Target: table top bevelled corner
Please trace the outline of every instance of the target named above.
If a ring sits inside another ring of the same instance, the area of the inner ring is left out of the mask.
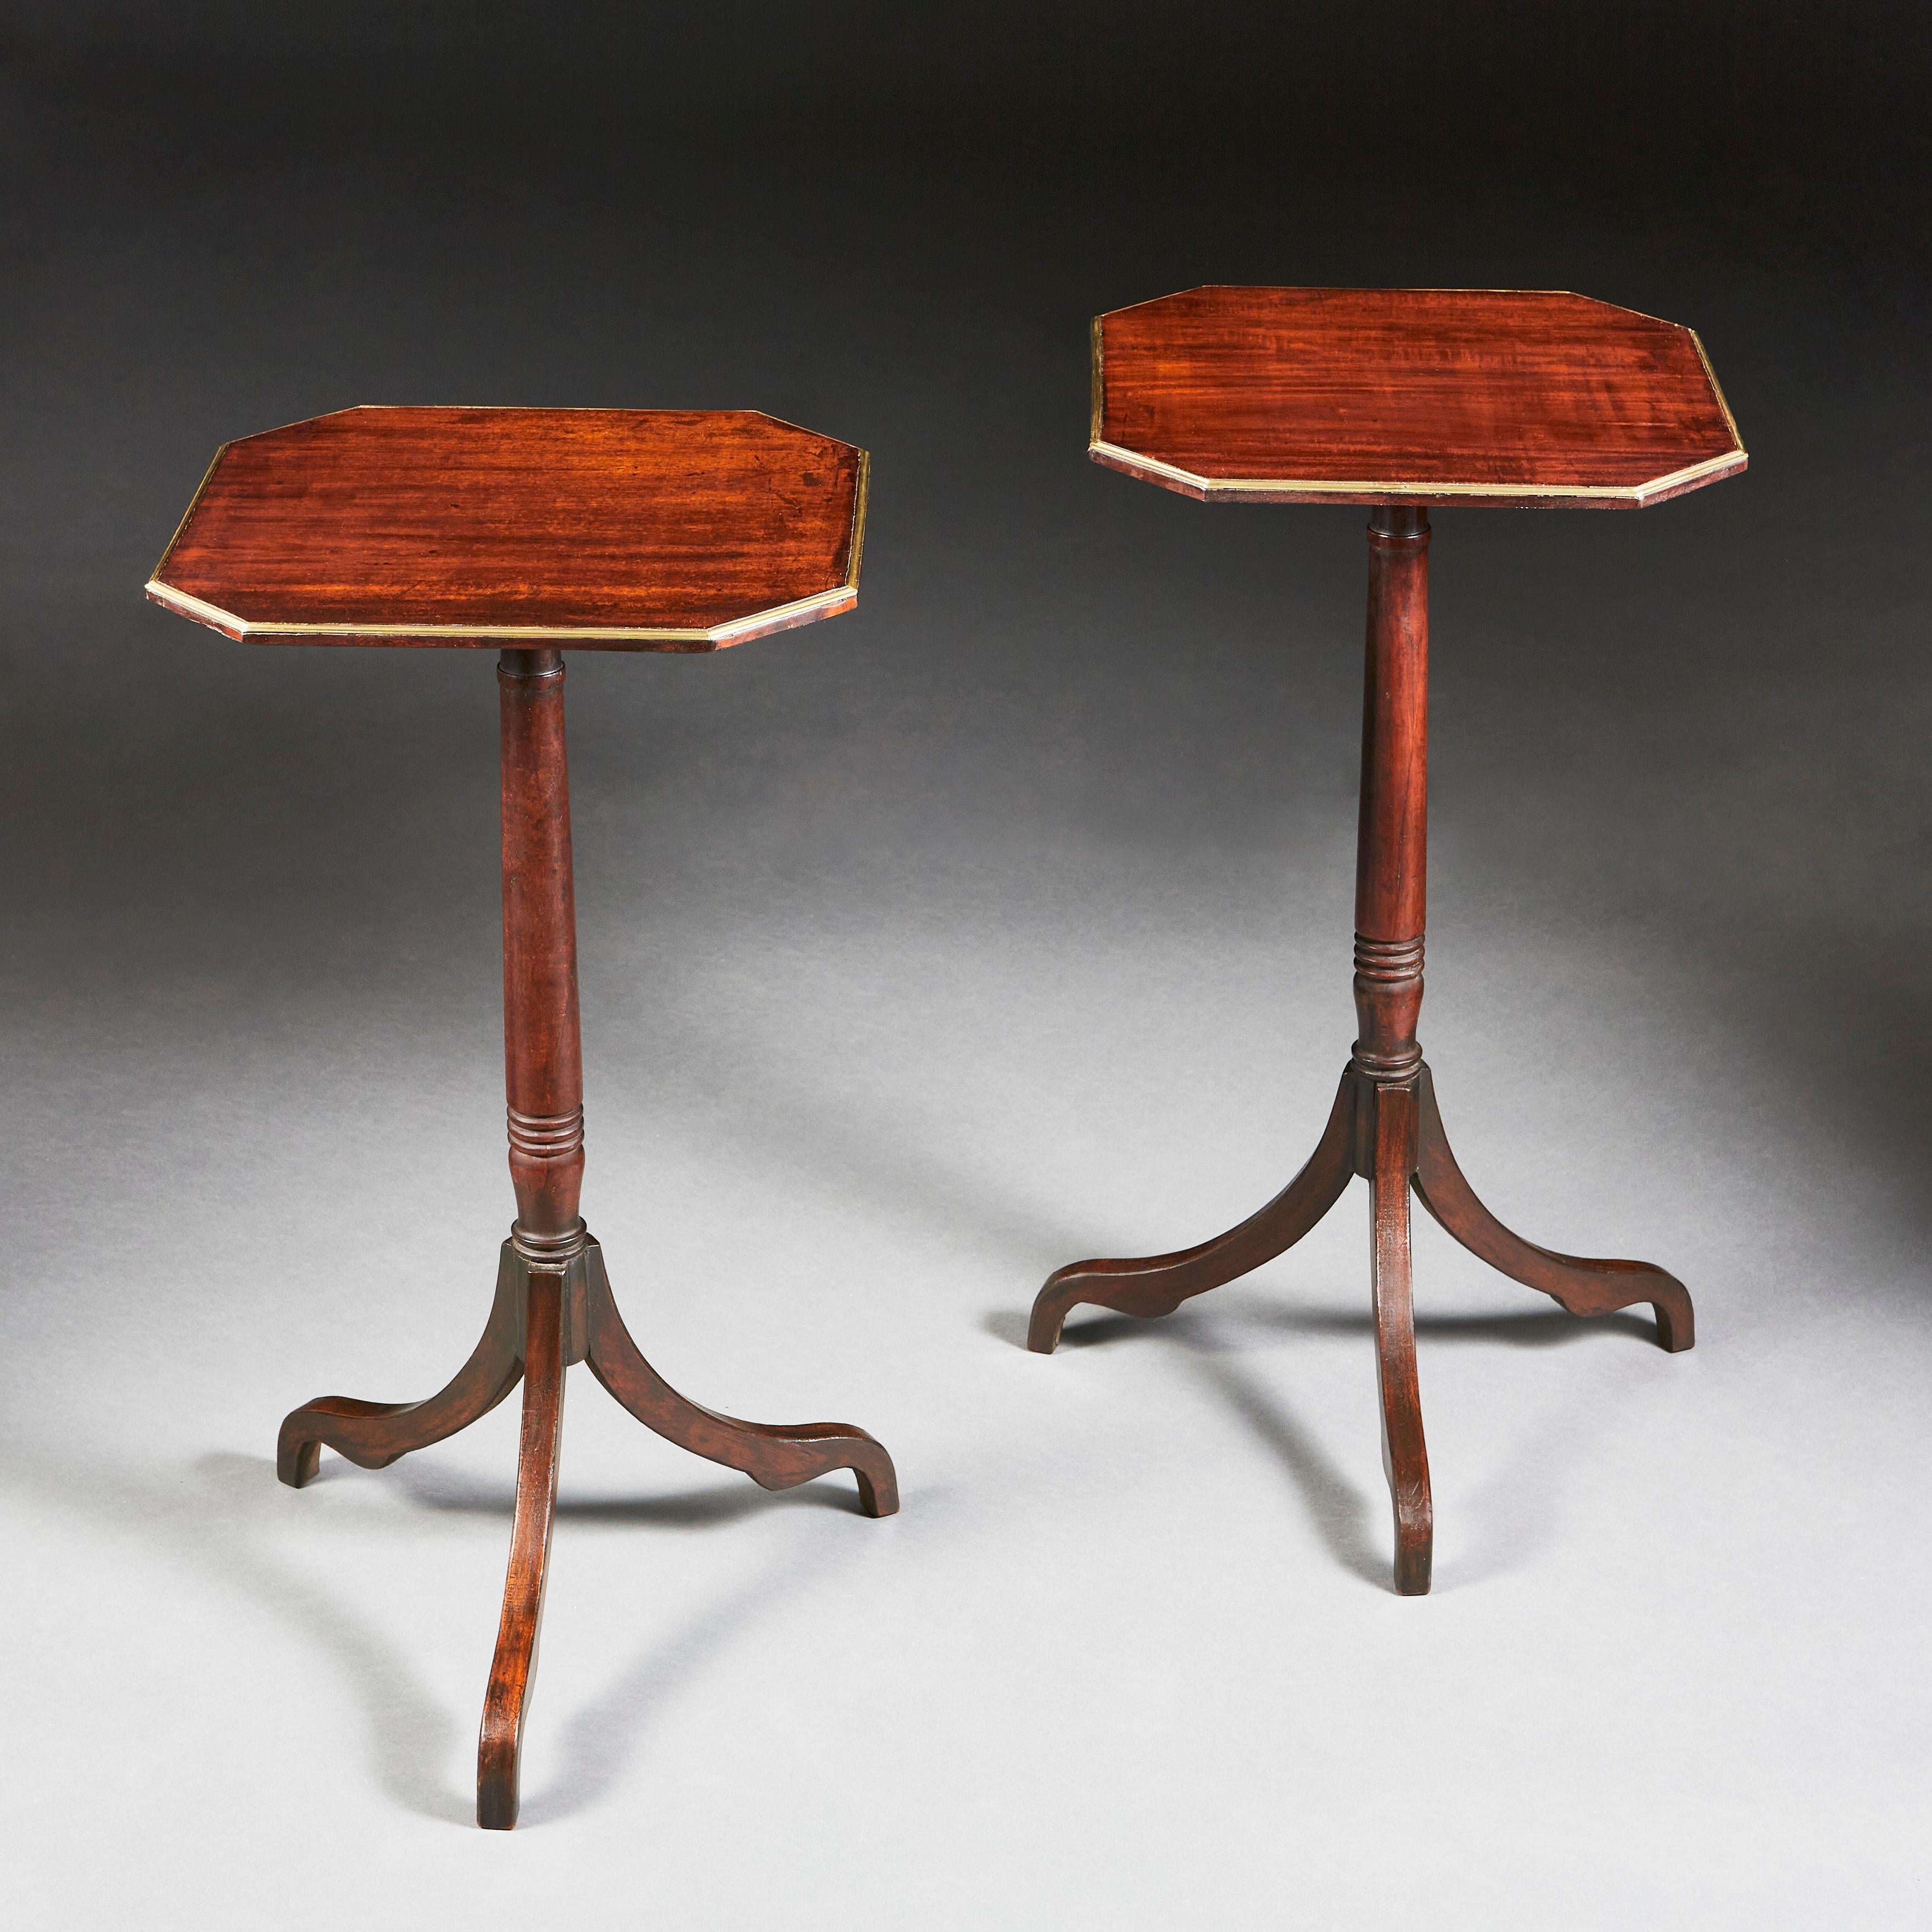
[[[146,589],[153,601],[240,640],[708,652],[850,610],[856,604],[866,506],[868,461],[864,451],[754,411],[359,406],[314,418],[224,445]]]
[[[1556,291],[1306,289],[1218,286],[1198,288],[1101,315],[1094,323],[1092,458],[1097,462],[1200,500],[1634,508],[1664,500],[1743,470],[1748,458],[1701,344],[1692,329],[1570,292]]]
[[[1658,1346],[1676,1354],[1695,1345],[1696,1310],[1685,1283],[1652,1262],[1571,1254],[1525,1240],[1486,1207],[1450,1145],[1418,1032],[1424,998],[1428,881],[1430,515],[1439,506],[1642,507],[1742,470],[1746,455],[1697,338],[1688,328],[1570,293],[1524,291],[1364,290],[1208,286],[1102,315],[1094,322],[1092,457],[1109,466],[1202,500],[1367,504],[1366,628],[1353,944],[1356,1034],[1325,1124],[1308,1160],[1271,1199],[1219,1235],[1165,1252],[1078,1260],[1054,1270],[1034,1297],[1026,1346],[1052,1354],[1076,1307],[1151,1320],[1275,1262],[1312,1232],[1358,1178],[1370,1185],[1370,1289],[1398,1594],[1424,1595],[1432,1586],[1435,1517],[1420,1384],[1410,1197],[1467,1253],[1576,1317],[1598,1317],[1648,1303]],[[1548,1098],[1562,1070],[1526,1060],[1520,1078]]]

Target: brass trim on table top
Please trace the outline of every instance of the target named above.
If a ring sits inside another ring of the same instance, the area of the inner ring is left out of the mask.
[[[866,514],[869,503],[869,452],[860,448],[851,521],[848,571],[844,581],[846,587],[856,593],[858,586],[863,548]]]
[[[236,639],[325,638],[382,639],[421,637],[563,643],[596,640],[729,646],[774,628],[848,610],[856,600],[856,582],[849,580],[832,589],[709,628],[358,623],[304,623],[249,620],[152,578],[145,587],[149,598],[166,608]]]
[[[1090,447],[1102,442],[1104,401],[1103,358],[1104,356],[1103,314],[1093,317],[1090,331]]]
[[[1688,328],[1688,326],[1569,289],[1447,286],[1434,286],[1330,285],[1312,286],[1244,283],[1196,284],[1107,312],[1096,320],[1210,290],[1226,289],[1305,294],[1484,294],[1562,296],[1618,310],[1671,328]]]
[[[1642,506],[1661,494],[1713,476],[1729,465],[1749,461],[1736,422],[1697,331],[1694,328],[1569,290],[1432,288],[1306,290],[1275,284],[1202,284],[1094,316],[1090,326],[1090,456],[1112,460],[1202,492],[1204,496],[1292,491],[1312,494],[1375,496],[1384,501],[1430,496],[1598,500]],[[1688,334],[1732,440],[1732,450],[1636,485],[1539,485],[1452,482],[1395,484],[1373,479],[1332,481],[1293,478],[1211,478],[1106,440],[1102,435],[1105,403],[1103,324],[1108,317],[1211,288],[1264,288],[1294,292],[1510,294],[1558,296],[1592,302]]]
[[[1734,442],[1741,454],[1743,449],[1741,435],[1714,370],[1696,328],[1687,328],[1714,396],[1728,426]]]
[[[358,412],[425,413],[434,412],[549,414],[593,413],[609,415],[705,416],[758,416],[779,427],[823,441],[843,443],[843,440],[754,408],[698,408],[640,407],[622,404],[466,404],[457,403],[387,404],[363,403],[344,405],[230,440],[230,444],[272,435],[339,416]]]
[[[1392,482],[1377,479],[1226,478],[1206,477],[1122,446],[1096,440],[1089,445],[1089,456],[1110,459],[1154,477],[1167,478],[1210,496],[1292,492],[1394,501],[1421,497],[1453,496],[1586,500],[1626,503],[1640,507],[1660,494],[1739,466],[1748,460],[1742,446],[1637,485],[1533,484],[1450,482]]]
[[[762,416],[770,422],[854,450],[858,460],[849,532],[848,568],[840,586],[706,628],[292,623],[247,620],[163,582],[160,576],[222,459],[238,438],[219,446],[144,590],[148,598],[164,608],[242,642],[253,638],[446,637],[563,641],[602,639],[613,641],[730,646],[776,628],[793,628],[816,616],[840,614],[854,607],[859,586],[869,494],[870,452],[758,410],[668,412],[602,410],[604,413],[733,414]],[[523,409],[521,405],[433,406],[359,404],[326,414],[427,406]],[[587,412],[602,406],[577,406]]]
[[[217,448],[187,508],[184,512],[151,575],[151,583],[160,577],[187,526],[206,492],[218,466],[232,444],[226,442]]]

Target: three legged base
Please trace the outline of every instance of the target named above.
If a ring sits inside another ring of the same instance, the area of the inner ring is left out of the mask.
[[[1376,1325],[1385,1463],[1395,1510],[1396,1590],[1418,1595],[1430,1588],[1433,1525],[1427,1462],[1418,1396],[1410,1273],[1409,1190],[1455,1240],[1503,1274],[1550,1295],[1573,1315],[1598,1316],[1646,1301],[1653,1307],[1660,1345],[1673,1352],[1690,1348],[1694,1340],[1694,1308],[1682,1282],[1646,1262],[1576,1258],[1543,1249],[1513,1234],[1484,1208],[1460,1170],[1444,1132],[1427,1065],[1400,1080],[1376,1079],[1352,1064],[1344,1072],[1326,1129],[1308,1163],[1278,1196],[1232,1231],[1192,1249],[1147,1258],[1082,1261],[1056,1271],[1040,1291],[1033,1309],[1027,1346],[1038,1353],[1053,1352],[1070,1310],[1085,1303],[1145,1318],[1171,1313],[1184,1300],[1243,1276],[1282,1253],[1318,1223],[1357,1174],[1370,1180],[1372,1198],[1372,1286]]]
[[[298,1488],[315,1475],[324,1444],[363,1468],[379,1468],[457,1432],[499,1404],[521,1379],[524,1396],[512,1545],[502,1618],[484,1712],[478,1754],[478,1821],[487,1828],[510,1829],[518,1819],[520,1742],[536,1651],[554,1507],[565,1370],[580,1360],[628,1413],[668,1441],[748,1474],[767,1490],[782,1490],[842,1467],[854,1472],[862,1511],[874,1517],[893,1514],[898,1505],[895,1468],[884,1448],[863,1430],[827,1423],[776,1426],[742,1422],[692,1404],[666,1384],[638,1349],[616,1310],[598,1244],[586,1235],[575,1254],[535,1262],[519,1250],[514,1237],[503,1244],[494,1304],[484,1334],[469,1360],[441,1393],[416,1404],[382,1404],[342,1397],[320,1397],[293,1411],[281,1424],[277,1459],[280,1480]]]

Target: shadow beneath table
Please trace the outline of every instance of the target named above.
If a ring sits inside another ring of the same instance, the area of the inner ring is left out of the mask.
[[[1506,1315],[1466,1315],[1418,1312],[1414,1321],[1418,1342],[1490,1342],[1518,1348],[1545,1348],[1578,1345],[1594,1336],[1655,1340],[1655,1327],[1652,1319],[1625,1312],[1583,1318],[1554,1308]],[[1244,1321],[1292,1334],[1374,1336],[1373,1312],[1274,1307],[1243,1311]]]
[[[1280,1460],[1324,1546],[1341,1569],[1394,1594],[1391,1556],[1372,1532],[1372,1524],[1390,1506],[1352,1484],[1277,1389],[1265,1383],[1242,1359],[1246,1351],[1232,1324],[1205,1310],[1186,1306],[1168,1316],[1149,1318],[1095,1312],[1068,1324],[1059,1346],[1064,1353],[1118,1346],[1131,1340],[1164,1340]],[[1534,1349],[1576,1346],[1593,1335],[1626,1346],[1632,1338],[1654,1344],[1654,1323],[1629,1312],[1583,1318],[1554,1307],[1510,1315],[1423,1314],[1415,1318],[1419,1343],[1482,1343]],[[1241,1328],[1300,1336],[1358,1337],[1372,1346],[1376,1329],[1372,1311],[1244,1304],[1237,1318]],[[1486,1538],[1487,1552],[1472,1565],[1457,1564],[1445,1576],[1438,1566],[1437,1593],[1503,1574],[1535,1548],[1537,1540],[1520,1506],[1507,1514],[1508,1528]],[[1546,1472],[1556,1442],[1574,1450],[1574,1420],[1568,1417],[1535,1432],[1538,1454],[1531,1466]],[[1001,1309],[982,1318],[985,1332],[1024,1348],[1026,1318]]]
[[[452,1711],[430,1690],[406,1652],[376,1622],[273,1548],[273,1540],[302,1532],[325,1557],[338,1532],[413,1534],[416,1526],[442,1516],[490,1515],[508,1527],[514,1507],[513,1485],[474,1480],[428,1462],[365,1472],[326,1456],[317,1485],[350,1482],[406,1500],[404,1514],[358,1512],[352,1525],[320,1511],[303,1512],[300,1497],[277,1481],[273,1459],[227,1451],[203,1455],[186,1471],[148,1471],[72,1453],[50,1457],[16,1442],[2,1451],[8,1474],[55,1509],[135,1541],[238,1597],[329,1659],[362,1711],[369,1759],[381,1790],[405,1809],[432,1820],[475,1827],[474,1787],[448,1784],[447,1768],[473,1734],[484,1685],[479,1673],[475,1708]],[[722,1478],[718,1484],[664,1496],[560,1501],[560,1519],[688,1531],[724,1526],[771,1510],[856,1510],[856,1498],[821,1484],[777,1495]],[[566,1778],[526,1811],[527,1816],[562,1816],[606,1787],[622,1765],[619,1716],[602,1702],[567,1732]],[[619,1687],[645,1686],[668,1671],[682,1674],[774,1595],[769,1582],[670,1643],[654,1642]],[[487,1628],[494,1604],[478,1604],[478,1630]],[[639,1688],[622,1708],[652,1700]],[[829,1550],[815,1553],[808,1570],[833,1560]]]
[[[1209,1318],[1185,1309],[1171,1316],[1148,1319],[1108,1313],[1070,1325],[1063,1333],[1060,1350],[1074,1354],[1123,1341],[1130,1336],[1163,1337],[1230,1407],[1281,1461],[1321,1540],[1340,1567],[1363,1580],[1391,1588],[1389,1561],[1376,1546],[1370,1532],[1370,1506],[1368,1499],[1346,1477],[1281,1396],[1237,1361]],[[982,1320],[986,1332],[1024,1347],[1026,1319],[1004,1310],[989,1312]]]
[[[1508,1574],[1546,1544],[1560,1516],[1558,1472],[1578,1460],[1582,1447],[1601,1425],[1600,1403],[1592,1405],[1587,1420],[1568,1405],[1553,1413],[1544,1407],[1532,1416],[1517,1446],[1499,1460],[1497,1470],[1466,1502],[1463,1524],[1474,1536],[1457,1536],[1446,1562],[1438,1551],[1432,1594],[1440,1596]],[[1594,1340],[1626,1348],[1633,1340],[1655,1348],[1654,1322],[1627,1311],[1586,1318],[1552,1306],[1512,1315],[1420,1314],[1414,1322],[1419,1347],[1471,1342],[1542,1350],[1576,1346]],[[1354,1337],[1372,1349],[1376,1334],[1372,1312],[1278,1306],[1244,1311],[1243,1320],[1260,1328],[1293,1336]],[[1374,1580],[1393,1591],[1389,1559],[1377,1552]]]
[[[832,1568],[836,1552],[822,1546],[803,1556],[794,1553],[686,1620],[677,1630],[652,1638],[616,1677],[566,1720],[555,1743],[555,1769],[523,1798],[518,1828],[538,1827],[579,1815],[613,1791],[638,1755],[646,1749],[668,1709],[736,1640]]]
[[[1030,1323],[1030,1312],[1016,1312],[1006,1307],[988,1311],[982,1318],[981,1325],[983,1332],[1017,1349],[1025,1352]]]
[[[1656,1340],[1654,1321],[1627,1311],[1597,1316],[1576,1316],[1556,1308],[1508,1315],[1416,1314],[1414,1327],[1419,1342],[1498,1342],[1517,1348],[1572,1346],[1595,1336]],[[1184,1308],[1170,1316],[1144,1318],[1112,1313],[1094,1315],[1078,1309],[1063,1332],[1060,1348],[1078,1350],[1117,1343],[1132,1336],[1164,1332],[1197,1348],[1207,1346],[1224,1350],[1229,1346],[1220,1340],[1209,1344],[1182,1325],[1190,1312]],[[1373,1337],[1376,1330],[1372,1311],[1250,1305],[1243,1306],[1238,1316],[1242,1324],[1304,1335]],[[986,1315],[982,1325],[988,1334],[1024,1348],[1028,1317],[1000,1310]]]
[[[226,1452],[204,1455],[187,1472],[147,1472],[66,1452],[57,1461],[9,1444],[4,1457],[10,1474],[24,1478],[46,1501],[97,1526],[147,1545],[172,1565],[181,1565],[241,1598],[326,1654],[352,1688],[368,1722],[369,1751],[382,1790],[412,1812],[446,1822],[473,1819],[473,1799],[448,1791],[441,1772],[459,1733],[456,1720],[428,1690],[398,1646],[338,1597],[268,1547],[268,1535],[290,1526],[284,1504],[292,1494],[278,1484],[272,1459]]]
[[[676,1631],[651,1638],[618,1678],[566,1722],[556,1747],[559,1761],[556,1772],[524,1796],[520,1811],[520,1831],[578,1815],[609,1792],[650,1738],[654,1722],[697,1672],[724,1652],[736,1637],[834,1564],[838,1552],[823,1544],[768,1566],[759,1580],[709,1605]],[[557,1522],[693,1530],[724,1527],[753,1516],[799,1510],[860,1516],[855,1489],[819,1480],[783,1492],[767,1492],[741,1478],[654,1496],[558,1498]],[[508,1525],[514,1510],[514,1485],[424,1464],[398,1472],[413,1502],[436,1514],[489,1516]]]
[[[780,1510],[823,1510],[862,1516],[855,1484],[820,1478],[784,1492],[768,1492],[734,1472],[700,1487],[646,1496],[558,1497],[554,1510],[558,1522],[581,1522],[694,1529],[716,1527]],[[392,1479],[421,1507],[440,1514],[492,1516],[508,1523],[514,1514],[515,1489],[511,1480],[487,1478],[427,1464],[412,1468],[399,1465]]]
[[[1371,1532],[1372,1506],[1370,1498],[1348,1479],[1295,1414],[1282,1395],[1223,1353],[1190,1348],[1189,1359],[1201,1376],[1276,1457],[1289,1477],[1319,1538],[1338,1566],[1362,1580],[1394,1594],[1391,1557],[1376,1544]]]

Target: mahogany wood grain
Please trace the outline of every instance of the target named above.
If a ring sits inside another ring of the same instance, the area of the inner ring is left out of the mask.
[[[567,644],[574,648],[709,651],[851,608],[856,602],[866,496],[865,452],[755,412],[356,407],[272,430],[224,446],[147,588],[152,599],[237,639],[430,646]]]
[[[562,1270],[532,1268],[526,1276],[526,1347],[523,1408],[512,1540],[499,1633],[482,1718],[478,1760],[478,1822],[487,1829],[513,1828],[519,1811],[521,1744],[541,1625],[556,1498],[563,1404]]]
[[[562,655],[555,650],[505,650],[499,661],[506,1080],[509,1158],[520,1235],[527,1241],[568,1246],[582,1232],[578,1210],[584,1163],[582,1072]]]
[[[415,1403],[321,1396],[289,1414],[278,1438],[278,1474],[298,1489],[316,1476],[324,1445],[373,1468],[456,1432],[524,1384],[517,1497],[503,1605],[478,1748],[478,1822],[507,1829],[518,1816],[521,1742],[546,1581],[566,1370],[583,1360],[631,1413],[665,1438],[778,1490],[849,1467],[865,1514],[884,1516],[898,1507],[896,1472],[886,1450],[864,1430],[832,1423],[768,1426],[713,1414],[672,1391],[638,1350],[615,1309],[602,1256],[582,1222],[583,1088],[562,644],[703,650],[848,608],[855,593],[866,495],[863,452],[759,416],[602,411],[356,410],[230,446],[220,454],[148,591],[157,601],[229,634],[373,644],[499,644],[506,1094],[509,1162],[517,1210],[485,1331],[462,1369],[439,1394]]]
[[[1399,1080],[1412,1076],[1421,1060],[1414,1034],[1422,998],[1426,878],[1428,632],[1427,628],[1427,553],[1431,533],[1426,510],[1412,506],[1382,506],[1372,512],[1369,524],[1368,626],[1358,849],[1354,994],[1361,1034],[1354,1047],[1355,1065],[1372,1077]]]
[[[280,1426],[277,1473],[283,1483],[299,1489],[318,1473],[320,1448],[326,1444],[363,1468],[378,1468],[458,1432],[500,1404],[517,1385],[524,1372],[522,1276],[512,1246],[506,1242],[500,1264],[496,1293],[487,1326],[472,1355],[442,1391],[416,1402],[382,1403],[339,1396],[320,1396],[292,1412]]]
[[[1426,1452],[1420,1411],[1412,1294],[1408,1192],[1414,1164],[1416,1109],[1414,1082],[1366,1082],[1360,1096],[1372,1111],[1372,1300],[1376,1331],[1378,1378],[1382,1412],[1384,1467],[1394,1506],[1395,1535],[1394,1582],[1398,1594],[1425,1594],[1430,1588],[1432,1558],[1432,1513]]]
[[[1202,500],[1441,503],[1627,508],[1659,502],[1744,470],[1748,459],[1698,339],[1690,329],[1567,292],[1205,286],[1101,316],[1094,327],[1094,411],[1089,452],[1094,460]]]
[[[1658,1342],[1666,1352],[1681,1352],[1694,1346],[1694,1311],[1688,1290],[1678,1279],[1653,1264],[1635,1261],[1580,1258],[1550,1251],[1521,1238],[1499,1222],[1477,1197],[1456,1162],[1444,1131],[1430,1073],[1424,1068],[1419,1084],[1420,1122],[1414,1190],[1426,1210],[1462,1246],[1510,1278],[1549,1294],[1567,1310],[1580,1316],[1596,1316],[1648,1301],[1654,1312]]]
[[[588,1244],[587,1364],[598,1382],[633,1417],[665,1439],[700,1456],[743,1472],[768,1490],[782,1491],[843,1467],[854,1472],[862,1513],[876,1518],[896,1514],[899,1502],[894,1466],[882,1445],[864,1430],[832,1423],[771,1425],[746,1423],[695,1405],[671,1388],[640,1353],[622,1320],[611,1292],[598,1244]]]
[[[1419,1395],[1412,1299],[1408,1189],[1453,1236],[1481,1258],[1578,1316],[1595,1316],[1647,1300],[1654,1306],[1659,1342],[1671,1352],[1692,1346],[1695,1318],[1683,1283],[1648,1263],[1575,1258],[1540,1248],[1510,1232],[1478,1202],[1451,1156],[1415,1030],[1422,998],[1426,896],[1428,517],[1418,504],[1378,504],[1370,517],[1368,608],[1357,882],[1354,990],[1360,1035],[1315,1154],[1281,1195],[1227,1234],[1186,1250],[1144,1258],[1081,1262],[1054,1271],[1035,1297],[1028,1346],[1052,1353],[1071,1308],[1082,1303],[1153,1318],[1275,1258],[1316,1225],[1358,1174],[1371,1184],[1372,1280],[1385,1462],[1395,1516],[1394,1586],[1405,1595],[1428,1591],[1432,1564],[1432,1506]]]
[[[346,1397],[321,1397],[291,1413],[281,1426],[277,1465],[282,1480],[298,1488],[315,1475],[324,1443],[364,1466],[379,1467],[460,1429],[525,1383],[517,1498],[503,1606],[478,1747],[478,1822],[488,1828],[510,1829],[518,1818],[521,1744],[548,1568],[565,1370],[581,1360],[630,1414],[666,1439],[781,1490],[844,1467],[853,1470],[863,1514],[883,1517],[899,1507],[895,1466],[884,1447],[864,1430],[836,1423],[776,1426],[743,1423],[694,1405],[666,1384],[636,1347],[615,1306],[601,1252],[578,1212],[584,1168],[583,1097],[563,662],[555,650],[505,649],[499,663],[506,1075],[510,1167],[518,1216],[502,1252],[496,1302],[482,1341],[443,1392],[421,1404],[378,1404]]]

